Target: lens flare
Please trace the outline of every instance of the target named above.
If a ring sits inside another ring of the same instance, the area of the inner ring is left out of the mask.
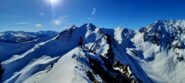
[[[58,0],[48,0],[49,3],[53,4],[53,5],[58,3],[60,1]]]

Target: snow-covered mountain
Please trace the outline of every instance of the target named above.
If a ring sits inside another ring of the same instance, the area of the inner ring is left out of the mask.
[[[2,65],[5,71],[2,77],[2,82],[7,83],[125,83],[123,82],[130,83],[183,83],[185,80],[185,73],[184,71],[185,67],[184,60],[185,52],[184,48],[185,38],[185,21],[181,20],[160,20],[153,23],[148,26],[142,28],[138,31],[136,31],[120,27],[113,29],[100,28],[90,23],[85,24],[79,27],[74,25],[63,31],[59,33],[53,32],[38,32],[34,33],[30,32],[4,32],[0,33],[0,60],[2,61]],[[79,46],[80,36],[83,40],[83,44],[82,48]]]
[[[146,73],[154,82],[167,83],[182,83],[185,81],[184,76],[185,75],[184,68],[185,68],[184,59],[185,54],[184,45],[185,41],[184,38],[185,33],[185,29],[184,24],[185,26],[185,21],[183,20],[159,20],[141,30],[135,36],[132,40],[134,43],[136,47],[136,49],[140,51],[142,53],[138,54],[138,53],[135,55],[143,55],[136,61],[140,61],[140,64],[142,68]]]
[[[16,43],[21,42],[21,43],[26,42],[30,42],[34,40],[43,39],[47,38],[47,39],[56,35],[57,35],[57,32],[51,31],[46,31],[34,32],[30,32],[16,31],[8,31],[6,32],[0,32],[0,42],[12,43]]]

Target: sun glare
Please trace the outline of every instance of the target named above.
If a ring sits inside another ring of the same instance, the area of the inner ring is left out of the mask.
[[[54,4],[56,4],[60,1],[58,0],[48,0],[49,3]]]

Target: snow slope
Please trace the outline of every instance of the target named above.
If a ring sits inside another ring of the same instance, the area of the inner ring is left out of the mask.
[[[181,20],[160,20],[153,23],[148,26],[142,28],[138,31],[135,31],[120,27],[113,29],[99,28],[91,23],[87,23],[79,27],[74,25],[57,34],[53,32],[39,32],[35,33],[27,32],[5,32],[0,33],[0,59],[5,70],[2,81],[5,83],[61,83],[89,83],[96,82],[115,83],[131,82],[140,83],[182,83],[185,81],[184,78],[185,72],[183,71],[185,67],[184,62],[185,35],[185,21]],[[81,36],[83,39],[83,46],[81,49],[78,44]]]
[[[137,33],[133,39],[133,41],[135,44],[137,50],[140,50],[143,56],[143,58],[138,58],[138,61],[140,61],[141,66],[148,75],[154,82],[165,83],[182,83],[185,81],[184,78],[185,73],[183,69],[185,68],[184,60],[178,60],[177,57],[184,57],[184,33],[185,30],[184,23],[185,25],[184,21],[177,20],[179,21],[172,20],[166,21],[168,20],[159,20],[161,21],[156,21],[156,22],[147,27],[146,31],[141,33],[139,32]],[[177,42],[177,41],[179,42],[175,45],[173,44]],[[146,40],[144,39],[147,38]],[[157,39],[152,39],[155,38]]]
[[[68,53],[63,56],[54,66],[50,71],[46,73],[47,72],[40,73],[42,74],[37,74],[33,76],[24,82],[27,83],[35,83],[33,82],[40,83],[53,83],[51,82],[55,81],[55,83],[62,83],[60,82],[65,83],[89,83],[90,81],[86,75],[85,71],[89,70],[88,66],[87,68],[87,63],[83,62],[82,61],[83,58],[85,58],[85,54],[79,50],[81,50],[80,48],[76,48],[74,49]]]

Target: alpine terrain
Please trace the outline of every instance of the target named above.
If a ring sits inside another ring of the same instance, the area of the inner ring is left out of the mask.
[[[120,27],[113,29],[101,28],[94,25],[90,23],[87,23],[79,27],[74,25],[60,32],[48,31],[32,32],[14,31],[0,32],[0,59],[2,68],[1,69],[2,74],[1,79],[1,83],[184,83],[185,79],[185,59],[184,61],[185,53],[185,20],[159,20],[145,27],[140,28],[138,31]]]

